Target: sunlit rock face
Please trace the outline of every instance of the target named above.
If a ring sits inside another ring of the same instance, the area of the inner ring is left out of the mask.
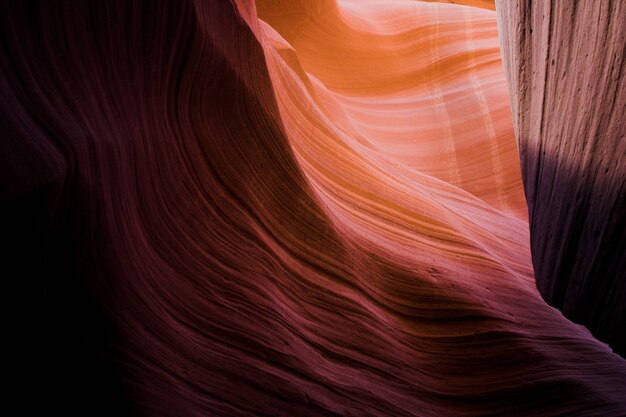
[[[624,160],[626,153],[626,69],[624,52],[626,47],[626,3],[617,1],[537,2],[518,0],[498,3],[503,51],[510,83],[516,131],[519,142],[525,188],[529,207],[533,261],[539,290],[550,304],[561,309],[568,318],[588,326],[597,337],[609,343],[622,356],[626,355],[626,164]]]
[[[427,1],[431,1],[441,3],[449,3],[477,7],[484,8],[490,10],[495,10],[495,0],[424,0]]]
[[[23,363],[27,375],[42,375],[44,406],[71,414],[205,416],[486,416],[623,415],[626,408],[626,361],[543,301],[537,290],[530,255],[527,213],[494,11],[455,4],[411,1],[199,1],[130,3],[121,0],[60,5],[49,2],[4,2],[0,12],[1,58],[0,100],[2,217],[11,245],[7,263],[22,270],[14,292],[37,311],[20,343],[38,346],[42,352]]]
[[[268,61],[278,95],[279,106],[283,104],[280,94],[287,89],[279,75],[285,72],[284,65],[307,87],[307,93],[297,99],[298,103],[315,103],[326,117],[323,122],[333,129],[326,135],[339,144],[354,142],[352,148],[384,167],[392,165],[412,176],[424,174],[443,181],[442,186],[451,186],[477,197],[498,211],[526,221],[527,214],[519,171],[519,159],[513,137],[509,100],[500,58],[497,34],[493,12],[456,5],[400,1],[344,1],[340,2],[278,1],[266,0],[256,2],[263,33],[272,46]],[[297,126],[297,139],[316,133]],[[309,109],[299,111],[299,119],[312,120]],[[285,104],[286,111],[293,113],[300,105]]]

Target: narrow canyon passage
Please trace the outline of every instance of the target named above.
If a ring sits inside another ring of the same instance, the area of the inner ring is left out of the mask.
[[[121,1],[103,2],[7,2],[1,6],[0,127],[3,133],[0,170],[3,226],[12,247],[5,260],[18,271],[12,291],[37,306],[21,343],[40,346],[39,334],[50,340],[27,366],[28,373],[45,375],[47,405],[70,414],[205,416],[559,416],[622,416],[626,410],[626,361],[542,299],[536,283],[531,254],[527,203],[516,137],[521,119],[508,91],[518,79],[505,78],[494,2],[480,0],[444,3],[402,0],[271,0]],[[518,41],[507,40],[511,55]]]

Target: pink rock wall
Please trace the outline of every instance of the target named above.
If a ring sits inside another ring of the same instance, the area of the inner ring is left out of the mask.
[[[626,354],[626,56],[626,3],[622,1],[599,0],[535,2],[527,0],[497,2],[503,55],[511,93],[514,122],[522,163],[522,172],[528,204],[532,254],[538,289],[548,302],[562,310],[567,317],[590,328],[597,337],[607,342],[622,355]]]

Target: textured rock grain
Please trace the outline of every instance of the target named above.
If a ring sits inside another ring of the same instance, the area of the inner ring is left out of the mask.
[[[626,2],[605,0],[560,1],[502,0],[497,3],[503,55],[511,93],[513,114],[522,163],[522,171],[529,210],[532,256],[538,287],[543,297],[575,322],[584,324],[600,339],[608,343],[622,356],[626,355],[626,10]]]

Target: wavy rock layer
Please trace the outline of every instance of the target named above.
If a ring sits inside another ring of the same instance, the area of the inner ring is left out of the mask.
[[[14,340],[43,347],[26,369],[46,382],[47,407],[92,414],[128,411],[143,415],[434,416],[535,415],[623,415],[626,408],[626,362],[542,300],[535,287],[528,243],[528,226],[493,12],[456,5],[417,2],[241,1],[149,2],[8,2],[2,5],[0,124],[3,133],[1,170],[3,215],[12,245],[7,260],[23,268],[15,290],[39,312],[29,323],[29,331]],[[85,411],[76,400],[83,395],[90,406]],[[110,399],[119,379],[125,389]],[[103,355],[112,366],[97,368]],[[65,386],[57,375],[70,376]]]
[[[444,3],[448,3],[464,5],[475,7],[478,7],[491,10],[495,10],[495,0],[423,0],[426,1],[430,1]]]
[[[567,317],[590,328],[598,338],[607,342],[622,356],[626,356],[626,165],[624,161],[626,154],[626,63],[626,2],[606,1],[546,2],[538,6],[529,1],[502,1],[499,7],[503,48],[512,94],[513,110],[522,161],[525,189],[529,207],[533,260],[539,290],[548,303],[561,309]]]

